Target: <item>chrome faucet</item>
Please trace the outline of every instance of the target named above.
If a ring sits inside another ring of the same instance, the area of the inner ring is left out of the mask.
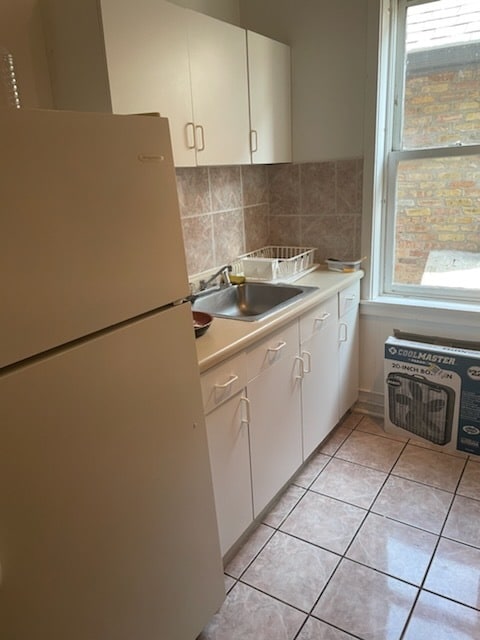
[[[222,267],[206,280],[200,280],[199,285],[199,291],[205,291],[211,283],[218,279],[220,280],[218,284],[221,288],[222,285],[227,286],[231,286],[229,274],[232,270],[232,265],[226,265]]]

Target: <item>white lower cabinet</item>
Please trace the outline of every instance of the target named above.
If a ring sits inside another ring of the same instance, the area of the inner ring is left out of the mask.
[[[359,382],[359,312],[360,284],[357,282],[344,290],[339,292],[338,297],[339,306],[338,311],[338,362],[339,370],[338,377],[339,419],[354,405],[358,398]]]
[[[250,525],[336,425],[341,417],[355,402],[358,396],[358,318],[359,284],[356,283],[331,297],[282,328],[272,333],[244,351],[202,374],[201,381],[218,524],[222,554],[227,553]]]
[[[246,355],[242,353],[202,375],[201,380],[204,406],[206,413],[206,426],[216,509],[222,555],[224,555],[253,521],[252,494],[250,464],[248,412],[245,395],[246,371]]]
[[[303,362],[302,397],[303,460],[307,458],[336,425],[339,419],[339,394],[338,379],[339,365],[338,361],[337,320],[337,300],[335,296],[319,305],[300,318],[300,354]]]
[[[250,406],[250,432],[253,506],[255,518],[302,464],[300,372],[300,364],[298,356],[298,321],[295,322],[269,336],[247,352],[247,362],[248,376],[247,393]]]

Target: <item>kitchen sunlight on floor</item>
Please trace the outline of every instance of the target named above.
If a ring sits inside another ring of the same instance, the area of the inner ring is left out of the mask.
[[[225,569],[227,597],[221,610],[199,636],[199,640],[422,640],[472,640],[480,638],[480,457],[443,453],[435,446],[393,436],[383,431],[381,420],[351,412],[294,479],[268,514]]]

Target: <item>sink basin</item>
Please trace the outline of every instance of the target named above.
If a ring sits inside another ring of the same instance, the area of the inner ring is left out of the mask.
[[[246,321],[253,321],[261,319],[317,291],[317,287],[282,284],[260,283],[247,282],[242,284],[227,287],[198,296],[193,302],[193,310],[207,312],[213,316]]]

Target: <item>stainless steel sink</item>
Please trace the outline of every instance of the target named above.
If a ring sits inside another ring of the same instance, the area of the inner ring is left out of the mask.
[[[247,321],[253,321],[261,319],[300,300],[318,290],[317,287],[281,284],[247,282],[243,284],[234,285],[200,295],[194,299],[193,306],[194,311],[203,311],[211,314],[212,316]]]

